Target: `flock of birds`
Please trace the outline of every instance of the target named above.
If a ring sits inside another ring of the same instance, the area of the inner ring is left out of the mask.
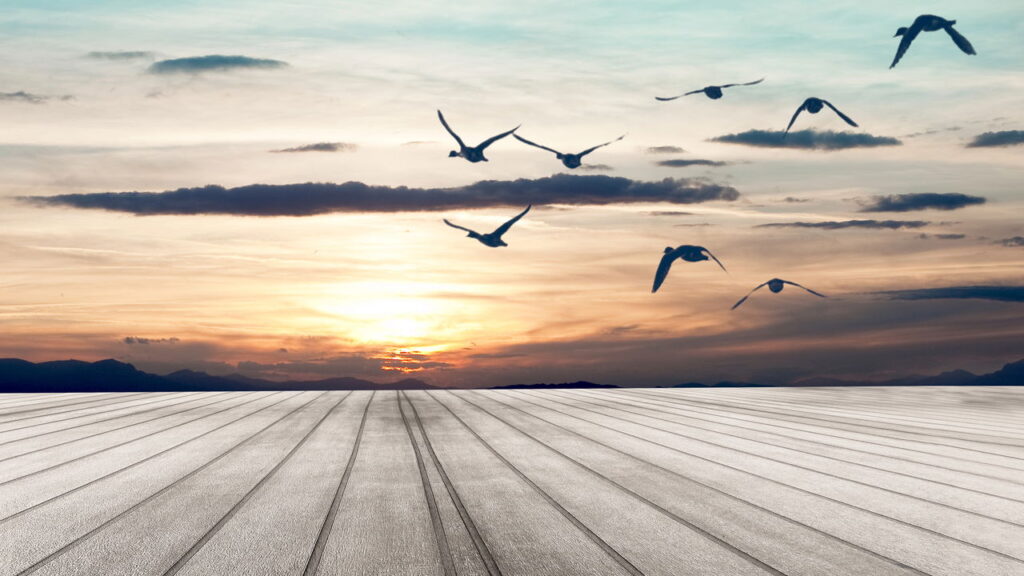
[[[552,148],[538,144],[516,134],[520,126],[493,136],[474,146],[468,146],[449,125],[439,109],[438,118],[445,129],[457,142],[459,149],[450,151],[448,157],[460,157],[472,163],[488,161],[483,152],[491,145],[510,135],[524,144],[554,153],[566,168],[573,169],[581,167],[583,157],[598,149],[623,139],[625,135],[574,154],[560,152]],[[894,37],[902,37],[890,69],[896,66],[905,54],[916,37],[923,31],[928,32],[944,30],[964,53],[971,55],[977,54],[970,42],[952,27],[957,22],[932,15],[921,15],[914,20],[910,27],[900,27]],[[666,247],[656,270],[651,293],[656,293],[666,279],[673,263],[677,260],[688,262],[698,262],[712,260],[728,273],[724,265],[705,247],[693,245],[683,245],[676,247]],[[444,224],[468,232],[467,236],[493,248],[507,246],[502,237],[513,225],[530,211],[533,204],[491,232],[482,234],[444,219]],[[858,127],[857,123],[828,101],[817,97],[810,97],[803,102],[793,115],[783,134],[783,139],[802,112],[817,114],[826,106],[850,126]],[[751,86],[764,82],[762,78],[751,82],[708,86],[672,97],[654,97],[659,101],[670,101],[687,96],[702,93],[710,99],[716,100],[723,97],[723,89],[741,86]],[[732,306],[733,311],[745,302],[753,293],[766,286],[773,293],[780,293],[787,284],[800,288],[812,295],[824,298],[825,295],[797,283],[778,278],[772,278],[756,287]]]

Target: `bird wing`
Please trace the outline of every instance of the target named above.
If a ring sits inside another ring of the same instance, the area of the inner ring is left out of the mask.
[[[442,219],[448,226],[472,233],[476,234],[476,232],[468,228],[467,228],[454,224],[446,219]]]
[[[844,114],[829,102],[826,99],[821,101],[830,108],[842,119],[848,124],[854,127],[858,127],[858,124],[850,118]]]
[[[806,100],[796,111],[792,117],[786,129],[785,133],[788,133],[797,118],[801,112],[805,109],[806,105]]]
[[[513,137],[522,142],[529,145],[549,151],[555,153],[557,156],[563,154],[551,148],[544,146],[538,144],[521,137],[517,134],[513,134]]]
[[[515,127],[515,128],[492,137],[480,143],[477,148],[482,151],[496,141],[505,137],[515,132],[520,126]]]
[[[902,37],[893,61],[890,66],[890,70],[898,63],[922,29],[923,25],[919,18],[909,27]]]
[[[703,89],[694,90],[680,95],[669,97],[655,97],[656,100],[663,101],[669,101],[677,99],[684,96],[700,93],[704,91]]]
[[[492,235],[499,237],[505,233],[520,219],[532,208],[532,203],[522,212],[508,221],[503,224],[492,232]]]
[[[652,293],[655,293],[663,283],[667,276],[673,262],[677,258],[677,254],[674,250],[664,254],[659,263],[655,276],[652,289]]]
[[[450,127],[443,116],[440,110],[437,111],[440,122],[448,132],[457,142],[462,149],[466,147],[464,143],[461,139]]]
[[[957,46],[965,53],[971,55],[976,55],[976,52],[970,42],[950,25],[944,28]]]
[[[625,136],[625,134],[611,141],[591,147],[579,153],[578,156],[582,157],[588,154],[601,147],[603,147],[615,142],[622,140]]]
[[[827,296],[794,282],[782,280],[783,283],[792,285],[803,289],[814,295],[825,298]]]
[[[727,272],[726,268],[724,266],[710,251],[705,248],[701,248],[701,250],[705,253],[719,265],[723,270]]]
[[[755,292],[769,283],[766,282],[759,285],[752,290],[745,296],[738,301],[737,303],[732,306],[731,310],[733,310],[740,306],[743,303]]]
[[[765,78],[758,79],[760,80],[744,83],[738,83],[728,84],[720,86],[720,88],[727,88],[737,86],[746,86],[755,85],[763,82]]]

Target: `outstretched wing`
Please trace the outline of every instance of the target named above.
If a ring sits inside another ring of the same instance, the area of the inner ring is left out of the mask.
[[[532,203],[522,212],[508,221],[503,224],[492,232],[493,236],[501,237],[505,233],[520,219],[532,208]]]
[[[681,97],[695,94],[704,92],[704,89],[697,89],[683,94],[671,97],[655,97],[656,100],[663,101],[669,101],[677,99]]]
[[[555,153],[557,156],[563,154],[551,148],[544,146],[538,144],[521,137],[517,134],[513,134],[514,138],[526,144],[545,150]]]
[[[615,142],[622,140],[625,136],[625,134],[611,141],[591,147],[579,153],[578,156],[582,157],[588,154],[601,147],[603,147]]]
[[[720,86],[720,88],[727,88],[737,86],[746,86],[755,85],[763,82],[765,78],[758,79],[760,80],[744,83],[738,83],[728,84]]]
[[[734,310],[742,304],[755,292],[769,283],[766,282],[759,285],[752,290],[745,296],[738,301],[737,303],[732,306],[731,310]]]
[[[792,285],[803,289],[814,295],[825,298],[827,296],[794,282],[782,280],[783,283]]]
[[[826,100],[820,100],[830,108],[842,119],[848,124],[854,127],[858,127],[858,124],[850,118],[844,114],[829,102]]]
[[[655,276],[652,289],[652,293],[656,292],[665,280],[673,262],[678,257],[674,250],[664,254],[659,263]]]
[[[904,34],[902,37],[895,56],[890,66],[890,70],[898,63],[922,29],[923,25],[919,23],[919,19],[915,21]]]
[[[461,148],[465,148],[465,144],[461,139],[450,127],[443,116],[443,115],[439,109],[437,112],[440,121],[444,127],[448,132],[457,142]]]
[[[468,232],[472,234],[477,234],[476,232],[468,228],[467,228],[454,224],[446,219],[442,219],[448,226],[462,230]]]
[[[785,133],[788,133],[800,113],[804,110],[806,106],[806,101],[798,108],[792,117],[786,129]]]
[[[727,272],[726,268],[722,264],[710,251],[705,248],[700,249],[708,256],[716,262],[723,270]]]
[[[505,137],[515,132],[520,126],[515,127],[515,128],[492,137],[480,143],[477,147],[480,151],[484,150],[489,146],[496,141]]]
[[[965,53],[971,55],[976,55],[976,52],[970,42],[950,25],[945,27],[945,30],[949,35],[957,46]]]

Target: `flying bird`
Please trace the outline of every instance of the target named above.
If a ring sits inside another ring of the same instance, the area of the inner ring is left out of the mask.
[[[965,54],[976,55],[974,48],[968,40],[954,29],[955,20],[947,20],[941,17],[932,15],[921,15],[916,18],[910,27],[899,27],[894,37],[902,36],[900,43],[890,69],[898,63],[918,35],[922,31],[930,32],[944,29],[954,42]]]
[[[842,119],[848,124],[854,127],[858,127],[858,124],[839,110],[828,101],[813,97],[806,99],[802,105],[797,109],[790,121],[785,133],[788,133],[800,113],[806,110],[809,114],[816,114],[822,110],[823,106],[827,106],[831,109]]]
[[[466,146],[462,139],[451,129],[440,110],[437,110],[438,117],[443,126],[456,141],[460,147],[459,151],[449,151],[449,157],[462,157],[473,163],[489,160],[484,156],[484,150],[496,141],[501,139],[511,134],[520,127],[519,126],[490,138],[473,147]]]
[[[495,247],[509,246],[501,238],[510,228],[532,208],[532,203],[522,212],[500,226],[491,233],[481,234],[468,228],[457,225],[445,219],[442,220],[449,226],[468,232],[467,237],[473,238],[485,245],[491,247]]]
[[[554,153],[557,159],[561,161],[567,168],[574,169],[581,166],[583,157],[600,148],[623,139],[625,134],[613,140],[590,148],[576,154],[568,154],[559,152],[551,148],[537,144],[520,136],[517,134],[513,134],[514,138],[528,145],[536,147]]]
[[[756,287],[749,293],[732,306],[731,310],[735,309],[745,302],[752,294],[764,286],[768,286],[768,287],[772,293],[778,293],[782,291],[785,284],[787,284],[801,288],[812,294],[823,298],[827,296],[793,282],[777,278],[772,279],[763,283]]]
[[[683,245],[676,248],[666,247],[656,272],[652,289],[652,293],[656,292],[665,280],[673,262],[677,259],[681,259],[688,262],[698,262],[712,259],[725,271],[727,271],[720,261],[705,248],[700,246],[687,245]]]
[[[720,99],[723,95],[722,89],[737,86],[746,86],[755,85],[761,83],[766,78],[763,78],[756,81],[745,83],[736,83],[717,86],[707,86],[701,89],[691,91],[677,96],[669,97],[655,97],[656,100],[663,101],[669,101],[677,99],[681,97],[699,93],[704,93],[709,99]]]

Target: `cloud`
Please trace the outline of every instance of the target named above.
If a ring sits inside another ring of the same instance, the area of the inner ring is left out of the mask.
[[[171,191],[74,194],[26,197],[20,199],[41,206],[62,206],[132,213],[138,215],[177,214],[181,215],[216,214],[263,216],[306,216],[336,212],[387,212],[432,211],[548,204],[593,205],[657,202],[688,204],[717,200],[734,201],[740,194],[732,187],[715,184],[702,179],[666,179],[648,182],[601,175],[578,176],[559,174],[551,177],[510,181],[489,180],[454,188],[422,188],[371,186],[360,182],[272,185],[260,184],[231,188],[211,185],[199,188],[184,188]]]
[[[172,344],[180,342],[180,339],[176,337],[164,338],[156,338],[158,339],[151,338],[128,336],[123,339],[123,342],[130,345],[141,344],[139,345],[160,344],[168,343]]]
[[[606,164],[585,164],[578,167],[578,170],[589,171],[611,171],[615,169],[611,166]]]
[[[1020,247],[1024,246],[1024,237],[1020,236],[1014,236],[1014,237],[1003,239],[998,242],[1004,246],[1009,247]]]
[[[649,211],[645,214],[652,216],[689,216],[695,213],[684,211]]]
[[[884,291],[874,293],[898,300],[963,299],[979,299],[1012,302],[1024,302],[1024,286],[951,286],[953,287]]]
[[[678,168],[698,165],[719,167],[727,165],[727,162],[715,161],[700,159],[669,159],[655,162],[656,165],[664,167],[674,167]]]
[[[122,60],[145,59],[151,59],[155,58],[155,53],[150,51],[95,51],[87,53],[86,57],[94,59],[107,60]]]
[[[782,202],[789,203],[803,203],[810,202],[810,199],[794,197],[790,196],[783,199],[782,198]]]
[[[149,68],[149,72],[155,74],[198,73],[212,71],[224,71],[238,69],[274,69],[287,66],[286,62],[269,59],[259,59],[236,55],[208,55],[204,56],[163,60],[153,63]]]
[[[676,146],[666,145],[664,146],[659,146],[647,147],[645,150],[646,153],[651,154],[667,154],[684,153],[687,151],[683,148]]]
[[[988,132],[978,135],[970,142],[965,147],[1004,147],[1024,144],[1024,131],[1017,130],[1007,131]]]
[[[919,228],[928,225],[930,222],[920,221],[866,220],[849,220],[845,221],[807,222],[772,223],[755,226],[759,228],[786,227],[799,228],[813,228],[829,230],[834,230],[851,228],[872,229],[888,229],[892,230],[906,228]]]
[[[56,97],[23,92],[25,91],[17,91],[19,92],[0,93],[0,102],[19,102],[35,104],[41,104]],[[74,97],[70,95],[64,95],[55,98],[62,101],[72,100]]]
[[[918,235],[918,239],[927,239],[950,240],[960,240],[966,238],[966,234],[932,234],[922,233]]]
[[[930,209],[945,210],[953,210],[963,208],[967,206],[986,203],[986,198],[958,193],[912,193],[905,194],[882,196],[875,196],[870,199],[858,200],[863,206],[859,212],[904,212]]]
[[[270,151],[276,153],[317,152],[343,152],[354,151],[359,147],[355,144],[340,142],[322,142],[313,144]]]
[[[903,144],[900,140],[890,137],[884,137],[863,133],[806,130],[791,132],[787,135],[782,131],[749,130],[738,134],[730,134],[712,138],[708,141],[738,144],[758,147],[779,148],[789,148],[823,150],[838,150],[852,148],[869,148],[883,146],[894,146]]]

